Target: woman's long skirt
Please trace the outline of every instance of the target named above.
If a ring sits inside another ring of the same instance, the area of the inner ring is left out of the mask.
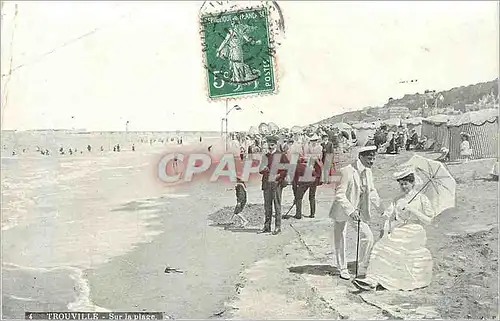
[[[426,243],[426,234],[424,229],[421,225],[415,224],[409,224],[393,229],[389,235],[385,236],[378,242],[374,246],[371,254],[366,276],[371,281],[384,287],[389,290],[411,290],[428,286],[431,283],[433,263],[430,251],[425,247]]]

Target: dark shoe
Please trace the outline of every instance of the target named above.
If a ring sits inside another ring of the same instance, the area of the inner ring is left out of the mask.
[[[277,229],[271,234],[276,235],[277,235],[281,233],[281,229],[279,229],[281,228]]]
[[[310,216],[311,218],[314,217],[316,208],[315,200],[311,201],[310,202]]]
[[[297,219],[302,219],[302,216],[299,216],[295,215],[294,218]]]
[[[310,215],[309,218],[315,218],[315,215]]]
[[[268,229],[265,228],[257,232],[258,234],[271,233],[271,231],[272,230]]]
[[[376,285],[374,285],[362,279],[357,278],[355,279],[354,279],[352,283],[359,289],[365,291],[371,291],[375,289],[376,287]]]
[[[284,215],[283,214],[282,219],[289,219],[290,216]]]

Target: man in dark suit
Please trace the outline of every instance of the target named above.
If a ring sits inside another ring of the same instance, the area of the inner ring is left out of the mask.
[[[277,150],[278,138],[275,136],[269,136],[267,139],[268,151],[263,156],[259,172],[262,176],[262,189],[264,198],[265,218],[264,228],[259,233],[267,233],[271,232],[271,226],[273,210],[274,205],[275,217],[275,229],[272,235],[278,235],[281,231],[281,209],[282,189],[287,186],[286,178],[287,174],[287,170],[280,165],[289,163],[286,153],[282,153]],[[279,164],[274,164],[274,162],[279,162]]]
[[[324,162],[327,154],[332,154],[334,151],[334,147],[332,142],[330,141],[329,140],[329,136],[325,134],[326,135],[322,135],[322,140],[323,142],[321,143],[322,149],[322,162]]]
[[[321,160],[323,165],[322,172],[323,178],[326,180],[321,182],[325,183],[330,183],[327,180],[330,174],[330,171],[334,165],[333,155],[334,151],[334,144],[329,140],[329,136],[326,134],[322,136],[323,143],[322,141],[321,145],[323,150],[322,151],[322,158]],[[328,164],[325,164],[325,161],[328,161]],[[331,155],[328,159],[327,155]]]
[[[415,129],[411,129],[410,134],[410,139],[407,140],[406,150],[410,150],[411,147],[415,148],[418,144],[418,134],[417,134]]]

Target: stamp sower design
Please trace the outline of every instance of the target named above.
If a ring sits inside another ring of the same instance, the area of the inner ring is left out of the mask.
[[[270,40],[267,13],[266,8],[258,8],[208,15],[201,18],[205,41],[204,46],[208,84],[209,98],[238,96],[249,94],[270,93],[275,90],[275,83],[272,50],[270,50]]]

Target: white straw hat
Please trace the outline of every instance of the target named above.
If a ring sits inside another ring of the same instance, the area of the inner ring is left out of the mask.
[[[357,151],[359,153],[361,153],[367,151],[376,151],[377,149],[378,148],[374,145],[369,145],[371,146],[363,146],[358,148]]]
[[[407,176],[411,174],[415,174],[415,170],[413,166],[409,165],[401,165],[395,173],[393,173],[393,178],[397,180],[398,180]]]
[[[393,174],[393,178],[397,180],[401,179],[411,174],[413,174],[415,178],[415,185],[422,185],[423,183],[422,179],[416,174],[416,171],[414,167],[410,164],[404,163],[398,167],[398,170],[394,173]]]

